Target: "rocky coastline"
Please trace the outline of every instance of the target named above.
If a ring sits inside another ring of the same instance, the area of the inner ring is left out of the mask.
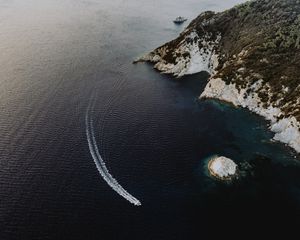
[[[209,73],[210,77],[204,91],[200,95],[201,99],[213,98],[231,103],[236,106],[246,108],[270,121],[270,130],[275,133],[273,139],[284,143],[293,148],[296,152],[300,153],[300,0],[255,0],[241,4],[223,12],[217,13],[208,11],[201,14],[189,24],[179,37],[165,44],[142,57],[137,61],[147,61],[153,63],[155,68],[163,73],[171,74],[179,78],[185,75],[205,71]]]

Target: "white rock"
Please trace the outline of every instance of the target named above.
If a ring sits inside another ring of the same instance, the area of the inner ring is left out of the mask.
[[[209,170],[212,175],[221,179],[226,179],[232,177],[236,174],[237,170],[237,165],[230,159],[222,156],[220,157],[215,157],[209,161],[208,166]]]
[[[266,108],[263,107],[259,97],[256,91],[262,86],[262,81],[258,81],[251,86],[248,87],[239,91],[238,91],[237,87],[233,84],[226,85],[222,79],[218,78],[211,78],[201,95],[200,98],[213,98],[232,103],[236,106],[247,108],[255,113],[264,117],[271,122],[270,130],[275,133],[273,139],[284,143],[295,149],[298,152],[300,152],[300,124],[295,117],[284,118],[278,121],[278,117],[284,113],[278,108],[274,107],[270,105]],[[252,90],[247,94],[247,89]]]
[[[156,63],[154,66],[155,68],[164,73],[172,74],[178,77],[190,74],[199,73],[197,72],[205,71],[212,74],[218,65],[218,56],[215,51],[215,49],[221,38],[220,33],[215,40],[211,40],[210,41],[211,37],[208,33],[201,37],[194,31],[189,34],[180,42],[178,47],[175,51],[178,56],[175,60],[175,64],[171,64],[162,59],[166,54],[168,50],[165,46],[157,50],[157,53],[151,53],[144,56],[140,59],[144,61],[148,61]],[[198,48],[200,44],[202,47]],[[189,55],[183,58],[187,54]]]
[[[140,59],[156,63],[155,68],[164,73],[169,73],[179,77],[184,75],[197,73],[202,71],[206,71],[212,75],[205,89],[199,98],[213,98],[232,103],[233,105],[247,108],[251,111],[262,116],[271,122],[270,128],[275,134],[273,139],[287,144],[298,152],[300,152],[300,123],[293,117],[285,118],[278,121],[278,117],[283,114],[280,108],[275,107],[270,103],[265,103],[269,106],[267,108],[263,107],[264,103],[262,103],[257,93],[262,87],[271,96],[272,94],[267,90],[271,88],[266,83],[263,87],[263,81],[259,80],[252,85],[242,89],[238,90],[235,84],[226,85],[222,79],[218,78],[214,78],[215,70],[218,65],[218,56],[215,51],[216,48],[221,38],[221,33],[215,40],[211,40],[211,35],[208,33],[200,37],[196,32],[193,31],[183,39],[175,51],[180,56],[175,59],[175,63],[168,63],[163,60],[168,48],[165,46],[157,50],[157,53],[151,53]],[[240,58],[244,57],[248,52],[244,49],[238,56]],[[244,72],[245,68],[241,68],[236,72]],[[252,73],[258,78],[263,77],[256,73]],[[289,88],[284,88],[283,92],[288,92]],[[182,57],[187,53],[189,53],[189,57]],[[268,63],[266,59],[262,59],[261,61]],[[300,105],[300,97],[296,102]],[[236,59],[237,55],[233,55],[233,58]],[[200,48],[199,49],[199,45],[204,47]],[[187,41],[188,38],[192,41]],[[190,30],[188,28],[185,32]]]

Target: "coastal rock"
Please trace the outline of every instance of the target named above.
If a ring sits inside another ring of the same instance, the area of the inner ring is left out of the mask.
[[[200,37],[196,31],[191,31],[178,43],[174,51],[170,52],[168,45],[160,48],[146,55],[139,59],[139,61],[149,61],[155,63],[154,68],[164,73],[171,74],[175,76],[180,77],[185,75],[197,73],[201,71],[206,71],[211,74],[218,65],[218,56],[215,49],[219,42],[221,38],[220,34],[214,36],[208,33]]]
[[[221,180],[232,180],[237,174],[237,166],[234,162],[234,161],[230,159],[223,156],[216,156],[218,157],[213,157],[208,163],[208,169],[211,175]]]
[[[248,109],[255,113],[264,117],[270,121],[270,128],[275,134],[273,139],[287,144],[298,152],[300,152],[300,124],[294,116],[280,118],[284,115],[281,109],[277,107],[269,106],[265,107],[263,101],[259,98],[258,91],[262,86],[262,82],[257,82],[250,87],[253,90],[248,94],[246,93],[249,88],[243,88],[239,92],[235,84],[226,84],[222,79],[218,78],[212,78],[206,86],[200,97],[201,98],[213,98],[221,100],[227,102],[231,103],[236,106],[240,106]]]
[[[177,77],[204,71],[208,72],[211,76],[203,93],[200,98],[213,98],[232,103],[233,105],[246,108],[264,117],[270,121],[270,129],[275,133],[274,140],[280,141],[300,152],[300,12],[300,2],[296,0],[287,0],[283,1],[273,0],[258,0],[246,2],[226,11],[219,13],[208,11],[201,14],[183,31],[177,39],[173,40],[154,50],[139,60],[155,63],[154,67],[164,73],[172,74]]]

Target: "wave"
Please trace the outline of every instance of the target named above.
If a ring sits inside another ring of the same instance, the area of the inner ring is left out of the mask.
[[[105,163],[100,154],[99,151],[95,137],[93,124],[93,120],[91,119],[90,114],[92,107],[92,101],[91,101],[87,110],[85,119],[86,129],[86,135],[90,152],[98,171],[102,177],[112,189],[131,203],[137,206],[141,206],[141,202],[125,190],[109,172],[105,164]]]

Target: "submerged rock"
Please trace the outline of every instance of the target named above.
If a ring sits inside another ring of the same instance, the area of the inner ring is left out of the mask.
[[[232,160],[223,156],[214,156],[208,163],[208,169],[210,174],[214,177],[221,180],[231,180],[237,176],[237,172],[238,168],[237,164]]]

